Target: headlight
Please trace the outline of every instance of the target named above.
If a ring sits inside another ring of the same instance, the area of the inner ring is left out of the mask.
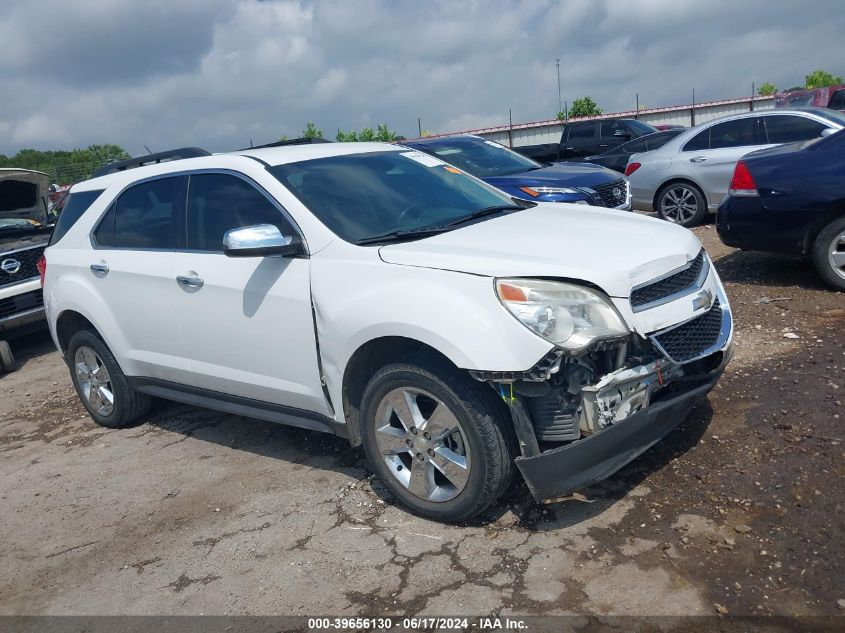
[[[524,279],[497,279],[496,292],[503,305],[524,325],[545,339],[574,355],[582,352],[595,341],[625,337],[629,331],[614,307],[594,291],[580,286],[559,282]]]
[[[576,188],[558,187],[520,187],[519,189],[533,197],[545,194],[583,194],[584,192]]]

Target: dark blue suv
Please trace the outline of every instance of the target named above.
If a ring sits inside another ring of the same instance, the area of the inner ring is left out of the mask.
[[[559,163],[549,166],[545,166],[517,153],[498,143],[476,136],[465,135],[459,136],[403,141],[402,145],[430,154],[481,179],[516,198],[541,202],[559,202],[576,203],[628,210],[632,209],[628,181],[616,172],[596,165],[581,163]]]

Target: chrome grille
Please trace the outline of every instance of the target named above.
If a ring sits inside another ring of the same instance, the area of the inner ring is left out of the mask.
[[[655,303],[688,289],[692,290],[700,287],[699,279],[705,266],[705,254],[703,248],[697,256],[680,271],[662,279],[647,284],[634,289],[631,294],[630,300],[632,308],[637,308]]]
[[[627,198],[627,184],[625,178],[621,178],[606,184],[591,186],[591,189],[597,193],[603,205],[607,207],[616,207],[625,203]],[[615,189],[621,192],[618,196],[614,196]]]
[[[36,262],[44,252],[45,246],[39,247],[5,253],[0,253],[0,263],[9,260],[17,260],[20,264],[20,269],[14,273],[10,273],[0,270],[0,287],[6,286],[28,280],[40,276],[36,266]]]

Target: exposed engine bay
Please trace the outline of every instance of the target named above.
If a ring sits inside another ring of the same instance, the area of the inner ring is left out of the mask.
[[[536,442],[526,442],[520,437],[523,452],[533,452],[530,445],[569,442],[589,436],[626,419],[635,413],[649,406],[656,392],[669,389],[672,383],[691,374],[698,375],[718,366],[722,360],[722,353],[685,365],[675,363],[661,355],[650,342],[638,337],[633,337],[623,341],[604,344],[602,348],[575,359],[559,354],[554,362],[542,361],[545,377],[534,371],[521,375],[485,375],[481,372],[474,372],[475,378],[487,381],[513,407],[516,418],[524,413],[529,419]],[[521,435],[518,423],[517,434]]]

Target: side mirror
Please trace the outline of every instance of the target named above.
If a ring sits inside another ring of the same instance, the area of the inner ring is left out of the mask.
[[[300,254],[301,250],[299,239],[292,236],[284,236],[276,226],[267,224],[238,228],[226,232],[223,239],[223,251],[226,256],[233,257],[254,257],[277,256],[288,257]]]

